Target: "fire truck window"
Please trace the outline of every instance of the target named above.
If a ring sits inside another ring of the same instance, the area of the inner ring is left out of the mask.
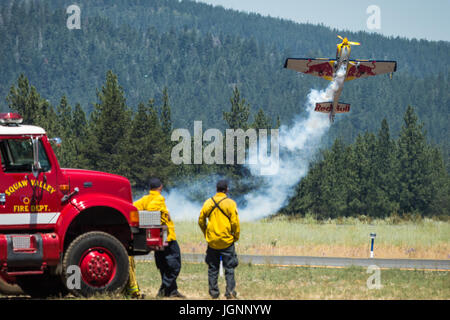
[[[43,144],[42,141],[39,141],[39,161],[44,172],[46,172],[50,170],[51,169],[51,165],[47,155]]]
[[[2,141],[0,141],[0,159],[2,167],[3,172],[4,171],[6,167],[4,153],[4,142]]]
[[[3,158],[4,160],[4,172],[9,173],[31,172],[32,168],[33,160],[33,151],[31,139],[8,139],[2,141],[1,147],[2,159],[2,166],[3,164]],[[43,142],[39,141],[39,161],[44,172],[45,171],[50,171],[51,166],[44,148],[42,143]]]

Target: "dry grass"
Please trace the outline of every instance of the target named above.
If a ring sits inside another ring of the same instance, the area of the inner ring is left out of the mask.
[[[235,271],[236,281],[236,289],[240,300],[324,300],[328,299],[347,300],[450,300],[450,272],[440,271],[418,271],[392,269],[380,271],[381,289],[368,289],[367,284],[368,279],[372,274],[362,267],[336,268],[294,267],[264,266],[248,264],[240,264]],[[188,300],[205,300],[210,299],[208,292],[207,267],[205,263],[188,263],[184,262],[177,280],[179,291],[186,295]],[[145,299],[161,299],[156,297],[161,281],[159,272],[154,263],[138,261],[136,265],[137,277],[141,292],[145,294]],[[125,300],[132,299],[121,294],[109,295],[104,294],[86,298],[74,297],[70,295],[63,298],[53,298],[51,299],[80,300]],[[219,287],[221,291],[220,299],[224,301],[225,283],[224,277],[219,277]],[[169,300],[175,298],[163,298]]]
[[[375,257],[382,258],[450,259],[450,223],[425,219],[418,222],[405,222],[394,224],[388,220],[376,220],[369,223],[362,222],[356,219],[332,220],[320,223],[312,219],[296,219],[278,218],[275,219],[241,223],[241,237],[236,246],[238,253],[243,254],[274,255],[289,255],[366,258],[370,253],[370,233],[376,233],[375,246]],[[195,221],[175,221],[176,233],[182,252],[203,253],[207,248],[202,234]]]
[[[386,270],[381,270],[381,289],[368,289],[366,284],[369,276],[366,269],[358,267],[344,268],[313,268],[291,267],[259,266],[243,264],[236,269],[237,290],[240,299],[264,300],[293,299],[298,300],[307,299],[450,299],[450,272],[422,271]],[[207,279],[207,264],[183,263],[181,272],[178,279],[179,290],[186,295],[188,299],[202,300],[209,299]],[[160,284],[159,272],[153,263],[143,262],[137,264],[137,275],[142,292],[150,299],[154,299]],[[225,281],[223,277],[219,277],[219,286],[222,294],[221,299],[225,290]]]

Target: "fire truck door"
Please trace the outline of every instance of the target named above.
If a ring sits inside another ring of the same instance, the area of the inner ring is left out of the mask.
[[[48,226],[56,223],[59,214],[60,206],[60,196],[57,190],[57,181],[56,172],[51,163],[41,140],[36,140],[39,157],[38,157],[41,169],[33,175],[33,165],[35,158],[33,151],[33,143],[31,138],[23,136],[19,137],[13,137],[0,138],[0,152],[1,158],[0,181],[0,228],[15,228],[35,226],[40,227]]]

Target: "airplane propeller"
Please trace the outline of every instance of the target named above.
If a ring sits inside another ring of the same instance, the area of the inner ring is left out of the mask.
[[[350,41],[349,42],[347,38],[343,38],[342,36],[338,35],[336,36],[343,41],[345,43],[347,43],[351,45],[360,45],[360,43],[358,42],[354,42]]]

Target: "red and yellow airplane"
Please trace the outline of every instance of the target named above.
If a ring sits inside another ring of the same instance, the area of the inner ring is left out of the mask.
[[[300,72],[320,77],[330,81],[335,81],[337,86],[332,97],[332,101],[317,103],[314,110],[318,112],[329,113],[331,122],[333,122],[336,113],[344,113],[350,111],[350,104],[340,103],[339,98],[343,88],[344,81],[347,81],[382,74],[389,73],[392,79],[392,73],[396,71],[397,67],[397,61],[354,60],[350,60],[351,45],[360,45],[360,43],[351,41],[338,35],[342,42],[337,45],[336,59],[328,59],[318,58],[314,59],[308,58],[287,58],[284,67],[290,69]]]

